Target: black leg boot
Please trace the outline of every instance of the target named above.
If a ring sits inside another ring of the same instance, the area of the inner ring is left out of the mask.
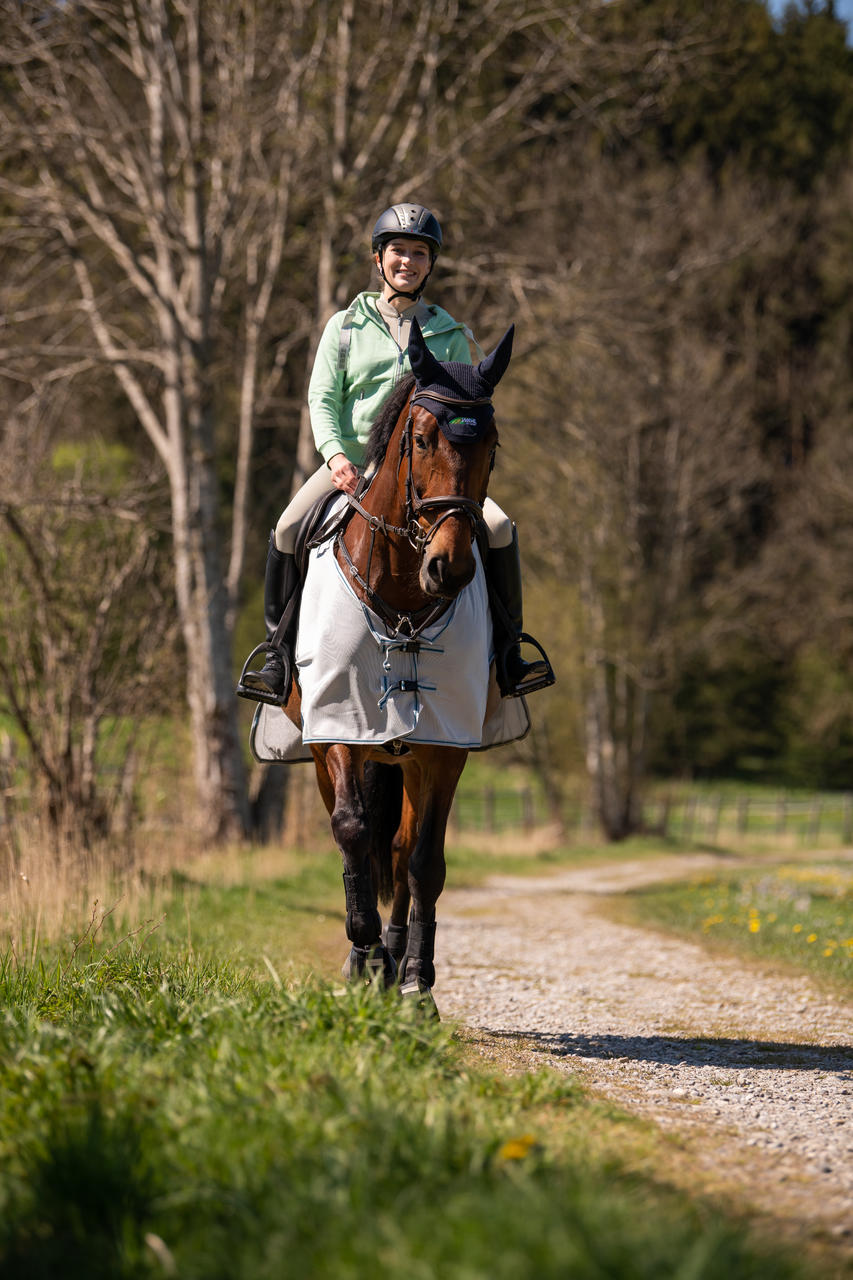
[[[274,532],[271,532],[266,566],[264,596],[264,610],[267,641],[253,650],[246,662],[237,689],[238,695],[257,701],[283,705],[289,696],[294,657],[301,585],[295,558],[292,554],[280,552],[275,545]],[[266,653],[265,664],[260,671],[249,670],[249,663],[260,653]],[[290,615],[283,634],[274,642],[279,625],[285,612],[289,607]]]
[[[521,567],[517,530],[513,524],[513,537],[509,547],[489,548],[486,563],[486,575],[492,615],[498,685],[503,697],[522,696],[554,684],[555,678],[552,667],[541,645],[523,630],[522,589]],[[532,644],[542,657],[531,662],[525,661],[521,655],[520,645],[522,641]]]

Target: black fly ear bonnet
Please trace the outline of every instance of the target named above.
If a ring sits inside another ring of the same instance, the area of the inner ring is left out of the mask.
[[[423,406],[434,416],[442,433],[453,444],[473,443],[481,439],[493,420],[494,413],[491,403],[492,392],[506,370],[511,356],[514,326],[509,328],[494,350],[476,366],[459,362],[439,362],[428,349],[417,321],[413,318],[408,347],[409,360],[417,385],[411,404]]]

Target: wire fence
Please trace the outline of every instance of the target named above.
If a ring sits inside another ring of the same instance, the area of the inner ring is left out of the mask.
[[[646,832],[664,839],[702,842],[715,845],[730,839],[812,844],[823,842],[847,845],[853,843],[853,793],[821,793],[808,796],[732,794],[693,791],[657,792],[648,797],[643,809],[643,827]],[[556,813],[548,806],[540,790],[533,786],[509,787],[487,786],[458,792],[451,813],[450,829],[456,833],[500,834],[513,831],[528,832],[557,821],[567,834],[592,834],[599,828],[593,805],[576,801]]]
[[[729,836],[801,843],[836,842],[846,845],[853,841],[853,793],[826,793],[793,797],[785,793],[759,797],[746,793],[728,796],[686,792],[682,797],[665,793],[647,806],[644,820],[648,829],[662,835],[687,841],[700,840],[714,845]]]

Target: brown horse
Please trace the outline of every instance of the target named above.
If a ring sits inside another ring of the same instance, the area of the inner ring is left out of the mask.
[[[511,359],[512,329],[477,367],[437,361],[428,350],[415,321],[408,350],[413,372],[392,394],[373,428],[365,459],[366,486],[348,500],[348,510],[335,535],[334,556],[352,591],[394,639],[415,650],[425,629],[442,617],[473,579],[478,568],[475,543],[486,546],[482,509],[498,443],[490,395]],[[433,1009],[435,910],[445,879],[445,834],[451,803],[469,751],[465,747],[406,741],[405,737],[384,743],[311,742],[319,786],[343,860],[347,935],[352,948],[344,971],[353,979],[399,982],[401,991]],[[300,726],[300,692],[295,682],[285,713]],[[383,938],[377,900],[391,901],[390,921]],[[394,689],[405,695],[417,684],[400,680]],[[488,657],[481,674],[485,689],[489,681]]]

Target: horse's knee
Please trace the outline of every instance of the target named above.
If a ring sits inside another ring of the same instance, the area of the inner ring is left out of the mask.
[[[349,805],[335,807],[331,815],[331,825],[334,838],[345,857],[351,852],[361,851],[366,845],[368,834],[367,824],[364,815]]]

